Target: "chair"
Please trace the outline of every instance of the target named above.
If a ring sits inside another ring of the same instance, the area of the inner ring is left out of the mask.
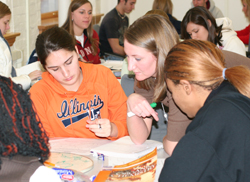
[[[134,75],[124,74],[121,78],[121,85],[127,97],[131,94],[134,93]]]
[[[36,53],[36,50],[34,49],[31,54],[27,63],[28,64],[38,61],[38,57]]]
[[[99,36],[100,25],[99,24],[95,24],[94,26],[93,24],[93,28],[97,33]]]

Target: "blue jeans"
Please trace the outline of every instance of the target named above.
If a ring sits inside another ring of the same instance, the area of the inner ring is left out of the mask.
[[[124,58],[119,56],[113,55],[104,55],[104,57],[103,57],[105,61],[110,60],[116,61],[114,60],[119,61],[125,60],[124,59]]]

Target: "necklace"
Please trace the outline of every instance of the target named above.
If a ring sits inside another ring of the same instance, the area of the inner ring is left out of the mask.
[[[123,15],[120,14],[118,10],[117,11],[118,15],[123,19],[124,19],[126,15],[125,14]]]

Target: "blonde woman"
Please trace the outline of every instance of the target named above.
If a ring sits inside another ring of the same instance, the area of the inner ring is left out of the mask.
[[[13,66],[11,51],[8,43],[3,36],[10,29],[9,22],[10,24],[11,15],[11,11],[7,5],[0,1],[0,75],[7,77],[11,77],[14,82],[19,84],[22,85],[23,89],[29,89],[31,85],[31,81],[35,80],[41,76],[42,72],[38,70],[34,71],[27,75],[16,75],[16,71],[14,67]]]
[[[174,26],[176,30],[179,33],[177,34],[181,34],[181,21],[177,20],[176,18],[172,16],[173,4],[171,0],[154,0],[152,9],[154,10],[155,9],[163,10],[168,16],[171,22]]]
[[[164,63],[168,53],[171,48],[176,45],[179,41],[178,35],[175,29],[169,20],[164,16],[150,14],[152,15],[145,15],[134,22],[125,33],[124,49],[126,53],[128,61],[128,70],[135,73],[134,93],[129,96],[127,102],[128,112],[132,111],[135,115],[131,117],[127,117],[127,123],[129,134],[133,142],[137,144],[140,144],[144,142],[149,138],[153,131],[162,136],[165,151],[170,155],[178,142],[185,134],[187,127],[191,123],[191,118],[189,118],[177,107],[172,98],[171,94],[167,89],[164,77]],[[166,130],[164,134],[160,134],[159,130],[164,126],[159,123],[158,127],[154,126],[153,118],[158,121],[158,117],[157,113],[149,104],[153,102],[159,102],[159,106],[165,105],[168,109],[168,121]],[[223,51],[223,52],[227,66],[230,67],[237,65],[247,65],[250,69],[250,60],[243,56],[227,51]]]

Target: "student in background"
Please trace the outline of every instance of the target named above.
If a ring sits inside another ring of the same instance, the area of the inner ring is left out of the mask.
[[[169,20],[165,17],[157,14],[153,15],[145,15],[134,22],[128,29],[125,34],[124,46],[128,61],[128,70],[135,73],[134,93],[129,96],[127,101],[128,111],[132,111],[135,115],[127,118],[128,131],[133,142],[137,144],[141,144],[145,142],[149,136],[152,129],[156,130],[158,129],[152,126],[153,117],[157,121],[158,119],[157,113],[151,108],[150,103],[155,102],[160,102],[169,108],[168,113],[167,131],[165,136],[162,136],[165,151],[170,155],[178,142],[185,134],[187,127],[191,121],[175,104],[169,91],[166,86],[164,75],[164,63],[170,49],[179,42],[179,38],[175,29]],[[225,57],[225,61],[228,68],[237,65],[247,65],[250,69],[250,60],[243,56],[227,51],[222,51]]]
[[[2,2],[0,0],[0,75],[7,77],[11,77],[14,82],[22,85],[23,89],[29,89],[31,85],[31,81],[35,80],[41,76],[42,72],[39,70],[34,71],[27,75],[16,75],[16,71],[13,65],[12,57],[10,48],[8,43],[3,36],[10,28],[9,24],[11,17],[11,12],[8,6]]]
[[[170,50],[166,59],[164,71],[167,85],[175,102],[182,111],[187,114],[189,118],[194,118],[186,130],[186,134],[179,142],[173,152],[171,157],[167,158],[160,175],[159,182],[169,181],[173,182],[186,181],[212,181],[216,182],[227,181],[233,181],[237,182],[250,181],[250,155],[250,120],[250,70],[243,66],[236,66],[229,68],[225,67],[224,57],[220,49],[216,48],[213,43],[207,41],[187,40],[180,43]]]
[[[225,17],[223,18],[219,18],[215,20],[211,13],[205,8],[201,6],[199,6],[191,9],[187,12],[182,21],[181,38],[185,39],[208,40],[218,46],[220,49],[230,51],[246,56],[245,46],[242,41],[238,38],[236,33],[232,28],[232,21],[229,19]]]
[[[169,18],[169,17],[163,10],[157,9],[153,9],[149,11],[144,15],[160,15],[164,17],[165,18],[170,21]]]
[[[124,47],[124,36],[123,38],[124,33],[128,27],[129,25],[129,20],[125,13],[129,13],[133,10],[135,6],[136,0],[118,0],[118,2],[117,6],[108,13],[105,16],[102,21],[100,28],[99,37],[100,35],[100,44],[101,54],[104,55],[104,53],[116,54],[104,57],[106,58],[104,59],[115,59],[113,60],[120,59],[124,59],[121,57],[125,57]],[[116,55],[120,56],[119,57],[115,56]]]
[[[247,45],[249,44],[249,39],[250,29],[250,25],[248,25],[245,29],[237,31],[236,30],[237,35],[242,42]],[[250,7],[250,0],[241,0],[243,8],[242,9],[242,10],[249,21],[250,14],[249,16],[249,11],[248,7]]]
[[[33,109],[29,94],[18,85],[12,82],[11,79],[0,76],[0,103],[1,107],[0,112],[0,150],[0,182],[21,181],[26,181],[35,182],[40,181],[57,182],[61,181],[59,177],[54,170],[48,168],[43,166],[43,162],[48,159],[50,153],[49,150],[48,138],[42,125]]]
[[[201,6],[206,8],[212,15],[216,20],[216,18],[220,18],[224,17],[223,13],[221,11],[217,6],[216,8],[214,1],[212,0],[192,0],[191,6],[194,7]]]
[[[174,17],[172,15],[173,8],[173,4],[171,0],[154,0],[152,9],[155,10],[153,9],[158,9],[162,10],[168,15],[169,19],[174,26],[178,34],[181,34],[181,21],[179,21]]]
[[[47,30],[38,36],[36,43],[36,50],[40,61],[46,71],[42,75],[42,80],[33,85],[30,91],[31,97],[38,114],[49,137],[77,137],[84,138],[107,139],[115,140],[123,136],[127,135],[126,118],[126,110],[127,112],[126,102],[127,98],[120,84],[114,75],[111,70],[101,65],[95,65],[78,61],[79,55],[76,51],[74,38],[65,30],[61,28],[55,27]]]
[[[97,33],[93,28],[92,21],[92,10],[93,8],[91,2],[87,0],[73,0],[70,5],[68,11],[68,15],[66,20],[62,28],[66,29],[76,40],[76,46],[79,53],[84,62],[89,62],[94,64],[98,64],[101,63],[99,55],[100,51],[99,46],[99,37]]]

